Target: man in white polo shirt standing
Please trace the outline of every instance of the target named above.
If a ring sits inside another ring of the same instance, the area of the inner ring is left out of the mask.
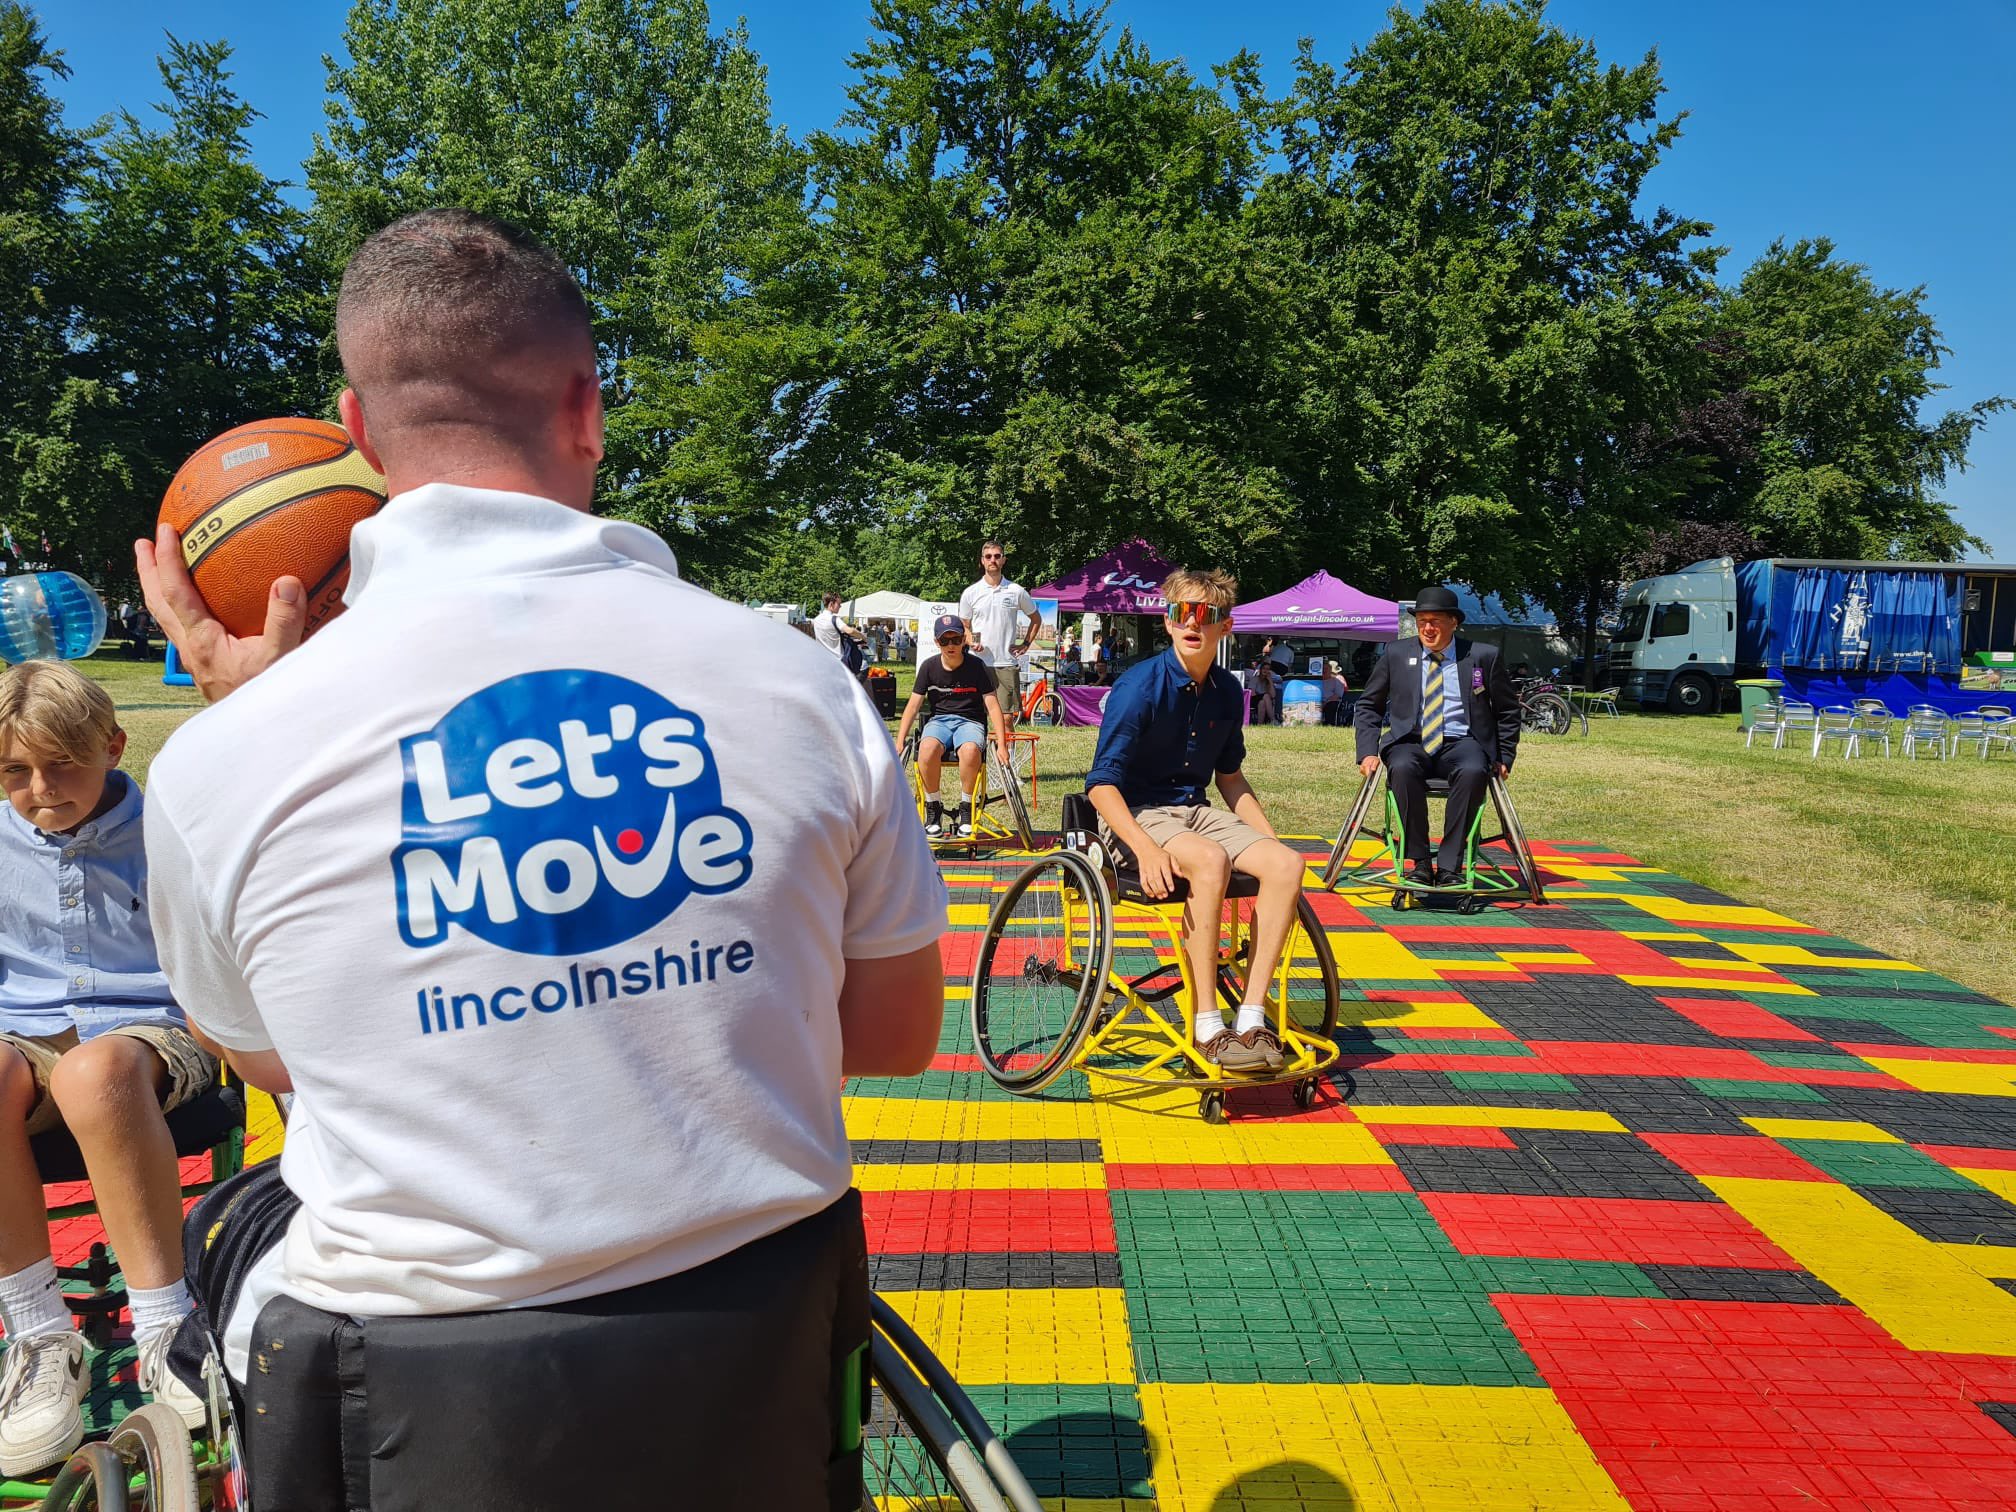
[[[204,1300],[241,1398],[255,1505],[293,1508],[562,1506],[576,1495],[533,1487],[571,1463],[602,1507],[858,1508],[858,1424],[847,1423],[867,1334],[865,1246],[837,1093],[843,1074],[913,1074],[929,1063],[941,1023],[945,899],[884,726],[860,688],[817,643],[681,582],[670,550],[647,530],[590,514],[603,431],[599,379],[585,302],[563,264],[520,232],[466,211],[426,211],[380,230],[348,264],[336,311],[344,428],[387,480],[389,504],[353,533],[348,610],[300,648],[301,584],[276,582],[264,639],[235,641],[207,614],[170,531],[135,548],[147,596],[213,705],[176,732],[153,766],[146,813],[151,895],[162,963],[200,1030],[253,1085],[295,1093],[279,1175],[277,1241],[228,1284],[209,1285],[211,1213],[190,1220]],[[648,1453],[632,1437],[638,1404],[649,1404]],[[731,688],[712,668],[750,668]]]
[[[1012,730],[1021,710],[1020,657],[1026,653],[1040,631],[1042,619],[1031,596],[1021,585],[1005,577],[1005,551],[999,541],[990,539],[982,543],[980,558],[983,576],[962,593],[958,613],[982,660],[992,669],[1007,726]]]

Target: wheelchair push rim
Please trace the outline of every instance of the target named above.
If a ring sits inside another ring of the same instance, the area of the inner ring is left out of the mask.
[[[976,1049],[988,1074],[1002,1087],[1029,1094],[1041,1090],[1071,1065],[1091,1026],[1111,970],[1114,947],[1112,907],[1101,875],[1076,852],[1059,851],[1035,860],[1013,879],[994,908],[975,964],[970,1001],[971,1028]]]

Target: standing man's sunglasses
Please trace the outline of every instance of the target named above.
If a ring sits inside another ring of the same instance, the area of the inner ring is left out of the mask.
[[[1231,608],[1218,606],[1199,601],[1185,601],[1168,604],[1167,609],[1168,617],[1180,625],[1186,624],[1201,627],[1229,621],[1233,612]]]

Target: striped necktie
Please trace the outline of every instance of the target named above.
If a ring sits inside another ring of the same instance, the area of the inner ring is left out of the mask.
[[[1439,652],[1429,652],[1428,659],[1430,670],[1424,698],[1421,725],[1421,744],[1427,754],[1434,755],[1443,742],[1444,696],[1443,655]]]

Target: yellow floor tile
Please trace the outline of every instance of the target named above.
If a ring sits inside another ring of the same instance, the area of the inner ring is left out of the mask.
[[[1710,962],[1709,969],[1725,969],[1733,974],[1717,977],[1698,974],[1690,976],[1628,975],[1619,978],[1627,985],[1651,989],[1684,990],[1714,989],[1721,988],[1748,994],[1763,993],[1810,996],[1816,995],[1811,989],[1799,984],[1765,977],[1738,975],[1744,968],[1731,966],[1725,962]]]
[[[1733,926],[1760,925],[1798,928],[1799,922],[1781,914],[1759,907],[1698,903],[1662,894],[1614,894],[1609,896],[1628,903],[1657,918],[1670,921]]]
[[[1985,1276],[1996,1279],[2016,1279],[2016,1246],[1948,1243],[1939,1245],[1940,1249],[1954,1259]]]
[[[854,1139],[929,1140],[1088,1139],[1098,1137],[1096,1108],[1090,1103],[1023,1100],[1008,1102],[944,1102],[922,1099],[867,1097],[843,1097],[843,1109],[849,1136]]]
[[[1012,1288],[953,1292],[881,1292],[883,1299],[911,1324],[962,1385],[1131,1383],[1134,1375],[1124,1292],[1114,1288]]]
[[[1269,1119],[1239,1120],[1223,1126],[1204,1123],[1197,1115],[1197,1093],[1192,1086],[1153,1098],[1101,1103],[1100,1140],[1108,1163],[1220,1164],[1255,1165],[1285,1164],[1392,1165],[1392,1160],[1368,1129],[1357,1123],[1322,1120]],[[1232,1093],[1232,1105],[1237,1108],[1238,1092]]]
[[[1930,1241],[1845,1186],[1831,1183],[1707,1176],[1699,1179],[1780,1247],[1910,1349],[2016,1356],[2016,1298],[1950,1254],[1947,1246]]]
[[[1328,939],[1340,974],[1347,978],[1391,981],[1438,980],[1436,969],[1390,934],[1377,930],[1329,930]]]
[[[1885,1058],[1864,1056],[1868,1064],[1921,1091],[1939,1093],[2007,1097],[2016,1096],[2016,1065],[1981,1064],[1930,1060]]]
[[[1763,943],[1748,944],[1732,943],[1725,946],[1727,950],[1750,961],[1770,965],[1823,966],[1829,968],[1860,968],[1893,971],[1923,971],[1921,967],[1909,963],[1887,958],[1825,956],[1817,954],[1807,947],[1793,944]]]
[[[1165,1512],[1272,1512],[1294,1506],[1392,1512],[1438,1509],[1623,1509],[1627,1506],[1550,1391],[1544,1389],[1353,1385],[1150,1385],[1140,1388],[1158,1500]]]
[[[1421,1003],[1355,1001],[1347,1000],[1340,1005],[1340,1023],[1373,1026],[1391,1025],[1411,1028],[1499,1028],[1499,1024],[1480,1008],[1468,1003],[1425,1002]]]
[[[1805,1139],[1847,1142],[1901,1142],[1898,1137],[1877,1125],[1863,1121],[1818,1119],[1749,1117],[1742,1120],[1760,1133],[1775,1139]]]
[[[1955,1168],[1959,1174],[2012,1203],[2016,1203],[2016,1170],[1989,1168]]]
[[[987,1162],[902,1165],[857,1163],[853,1169],[855,1186],[863,1191],[1096,1190],[1105,1189],[1105,1167],[1095,1162]]]

